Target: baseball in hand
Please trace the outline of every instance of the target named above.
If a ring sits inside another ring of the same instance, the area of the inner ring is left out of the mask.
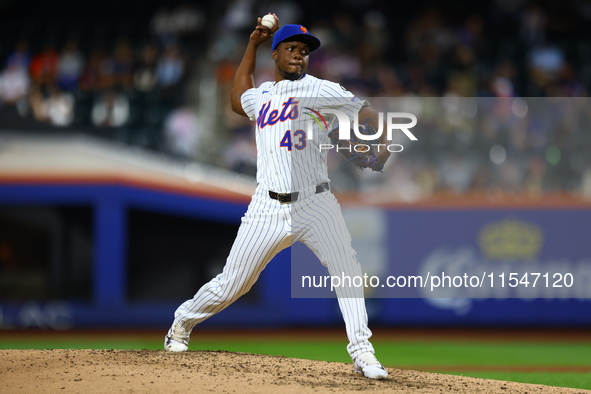
[[[275,19],[273,15],[268,14],[264,16],[261,21],[261,25],[266,27],[270,30],[272,30],[275,25]]]

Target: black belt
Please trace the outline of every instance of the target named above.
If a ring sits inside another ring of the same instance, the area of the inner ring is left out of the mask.
[[[297,201],[300,192],[284,193],[277,193],[269,190],[269,197],[273,199],[277,200],[281,203],[291,203]],[[328,182],[316,186],[315,194],[323,193],[330,190],[330,186]]]

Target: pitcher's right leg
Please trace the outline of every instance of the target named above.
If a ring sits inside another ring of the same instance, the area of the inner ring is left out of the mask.
[[[276,201],[256,195],[243,220],[222,272],[200,288],[192,299],[185,301],[175,312],[175,318],[165,340],[165,349],[173,351],[183,351],[188,349],[189,336],[193,328],[198,324],[224,309],[241,296],[250,290],[269,261],[279,252],[290,245],[289,209]]]

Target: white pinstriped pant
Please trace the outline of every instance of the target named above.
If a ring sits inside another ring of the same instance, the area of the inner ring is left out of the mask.
[[[275,255],[299,240],[310,248],[324,265],[328,267],[329,274],[339,276],[343,273],[352,277],[363,275],[351,244],[351,239],[343,218],[340,207],[335,197],[329,191],[302,198],[291,204],[282,204],[268,196],[268,191],[258,186],[242,222],[222,272],[199,289],[192,299],[185,301],[175,312],[174,322],[168,334],[172,334],[173,327],[178,326],[188,333],[199,323],[219,312],[250,290],[262,271]],[[367,351],[375,352],[369,340],[371,333],[369,328],[362,288],[336,288],[338,302],[344,320],[349,341],[347,349],[353,360],[360,354]]]

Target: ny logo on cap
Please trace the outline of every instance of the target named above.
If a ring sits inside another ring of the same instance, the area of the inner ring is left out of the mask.
[[[299,27],[302,32],[302,33],[307,34],[308,34],[307,28],[304,28],[306,27],[300,25],[300,27]]]

